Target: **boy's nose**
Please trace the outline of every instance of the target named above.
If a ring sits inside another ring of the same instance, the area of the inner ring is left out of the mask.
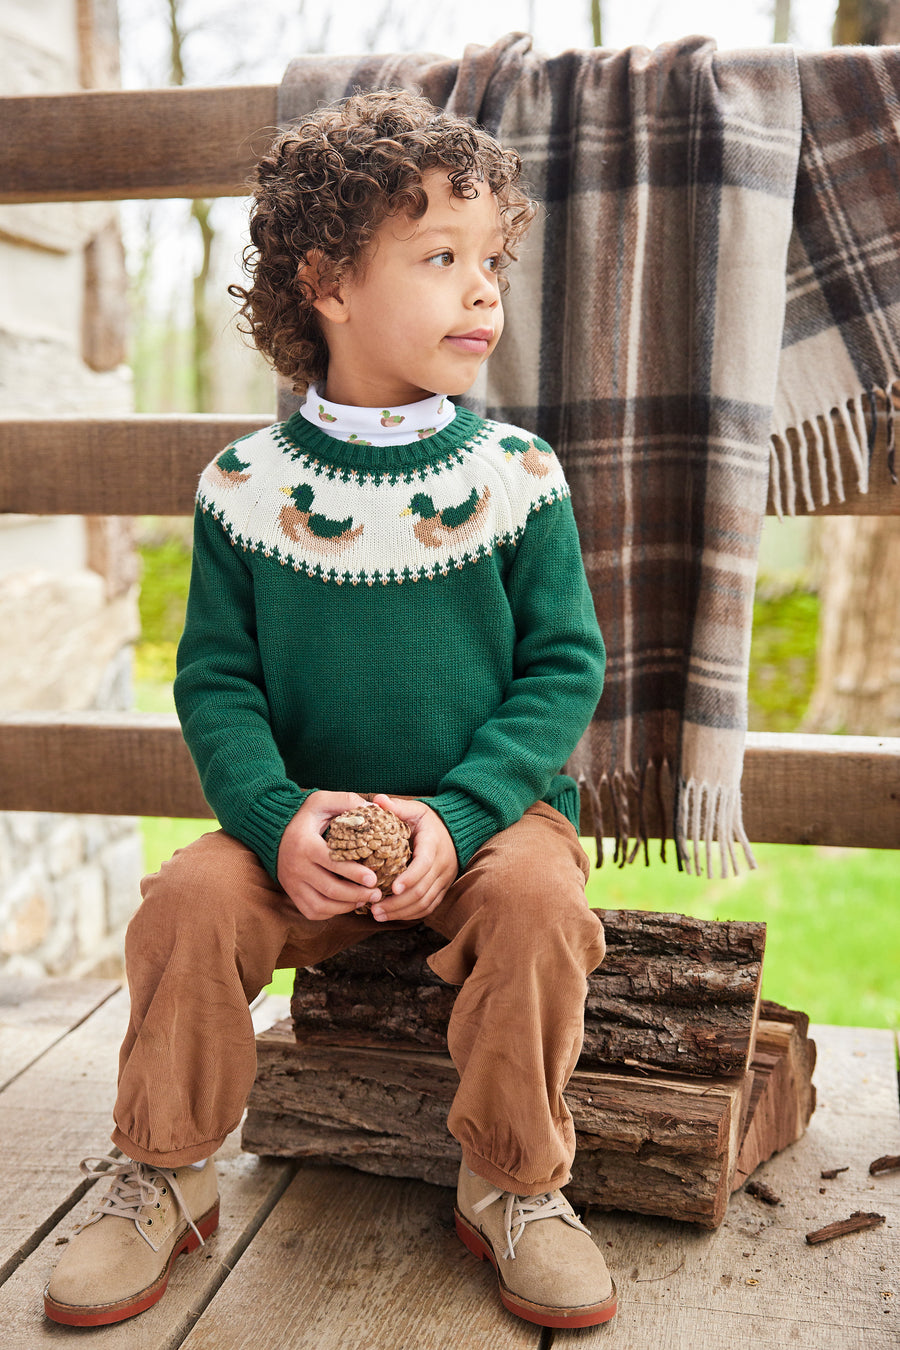
[[[499,289],[493,277],[482,272],[474,279],[469,292],[469,304],[473,306],[480,306],[493,309],[500,303]]]

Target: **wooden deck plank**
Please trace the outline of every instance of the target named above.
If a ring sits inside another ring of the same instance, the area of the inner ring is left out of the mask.
[[[762,1167],[758,1173],[783,1199],[773,1210],[741,1191],[732,1200],[724,1225],[714,1233],[636,1215],[594,1213],[589,1220],[620,1286],[620,1315],[605,1328],[556,1336],[553,1343],[640,1350],[656,1344],[671,1350],[781,1350],[799,1345],[822,1350],[883,1350],[898,1344],[899,1292],[895,1256],[900,1210],[896,1173],[870,1178],[867,1164],[878,1155],[900,1152],[893,1036],[889,1033],[816,1026],[818,1107],[805,1138]],[[236,1133],[220,1154],[223,1222],[203,1253],[177,1264],[167,1296],[139,1320],[91,1332],[91,1344],[122,1350],[257,1350],[263,1343],[326,1350],[356,1346],[381,1350],[538,1346],[541,1334],[499,1308],[493,1272],[467,1255],[452,1232],[449,1191],[419,1183],[368,1177],[338,1169],[303,1169],[285,1190],[291,1166],[239,1155]],[[87,1197],[73,1201],[77,1157],[104,1149],[119,1034],[124,1023],[125,997],[117,994],[46,1051],[0,1094],[0,1230],[7,1250],[28,1248],[0,1289],[4,1350],[31,1350],[72,1333],[43,1321],[39,1296],[64,1240],[89,1206]],[[817,1247],[807,1247],[803,1235],[858,1208],[886,1215],[883,1227]],[[283,999],[256,1008],[255,1023],[265,1026],[285,1011]],[[822,1181],[819,1172],[830,1167],[848,1167],[833,1181]]]
[[[21,1128],[22,1101],[6,1112],[5,1094],[0,1096],[0,1212],[13,1218],[19,1234],[17,1250],[0,1263],[0,1291],[0,1322],[4,1350],[28,1350],[73,1334],[43,1319],[41,1293],[66,1241],[91,1209],[92,1199],[78,1173],[78,1161],[86,1153],[101,1153],[107,1149],[118,1042],[128,1008],[124,993],[116,999],[115,1017],[102,1017],[102,1007],[62,1047],[56,1063],[35,1065],[18,1080],[37,1102],[30,1133]],[[160,1304],[141,1316],[140,1321],[91,1331],[91,1343],[113,1350],[168,1350],[180,1344],[201,1309],[211,1298],[283,1192],[295,1170],[291,1163],[250,1158],[242,1152],[237,1129],[217,1155],[221,1200],[220,1229],[194,1258],[177,1262],[167,1294]],[[75,1139],[71,1130],[52,1131],[52,1122],[41,1105],[55,1089],[57,1106],[63,1101],[65,1117],[82,1116],[83,1128]],[[258,1030],[285,1012],[286,998],[262,998],[253,1009]],[[10,1187],[9,1171],[24,1167],[24,1190]],[[57,1076],[66,1072],[66,1046],[72,1082],[68,1088]],[[96,1102],[92,1121],[85,1107],[85,1094]],[[34,1232],[42,1235],[38,1246],[28,1241]],[[49,1228],[40,1219],[57,1215]],[[86,1084],[76,1081],[82,1073],[88,1078]]]
[[[118,1047],[127,1021],[127,997],[122,991],[106,1001],[95,1013],[51,1048],[0,1093],[0,1274],[19,1261],[23,1250],[52,1218],[68,1209],[87,1186],[77,1170],[79,1159],[108,1152]]]
[[[741,1191],[732,1198],[727,1218],[716,1234],[705,1234],[688,1226],[618,1214],[591,1214],[588,1222],[603,1244],[620,1289],[620,1308],[613,1328],[570,1334],[573,1345],[633,1350],[659,1345],[669,1350],[746,1350],[776,1350],[799,1346],[817,1350],[887,1350],[900,1340],[900,1287],[895,1256],[900,1225],[900,1192],[895,1182],[868,1176],[868,1163],[880,1153],[900,1150],[900,1129],[892,1033],[829,1027],[812,1027],[819,1054],[816,1078],[820,1102],[805,1138],[760,1168],[758,1174],[783,1200],[773,1209]],[[879,1228],[814,1248],[805,1244],[805,1233],[859,1209],[882,1212],[888,1221]],[[837,1165],[850,1168],[833,1181],[822,1181],[820,1171]]]
[[[63,1215],[89,1186],[77,1169],[83,1157],[102,1155],[110,1151],[111,1116],[117,1072],[118,1048],[127,1024],[128,1002],[126,991],[119,990],[70,1033],[59,1040],[0,1093],[0,1279],[19,1262],[54,1215]],[[287,1003],[282,998],[260,1006],[254,1013],[254,1021],[268,1023]]]
[[[234,1132],[217,1156],[220,1192],[220,1227],[199,1252],[176,1262],[166,1296],[138,1319],[89,1331],[91,1346],[106,1350],[171,1350],[180,1345],[202,1309],[233,1270],[250,1240],[280,1198],[295,1169],[293,1165],[281,1161],[252,1159],[240,1152],[238,1134]],[[49,1322],[43,1317],[42,1292],[66,1241],[91,1209],[91,1195],[86,1195],[60,1221],[0,1289],[0,1320],[4,1350],[32,1350],[68,1338],[71,1344],[72,1331]],[[223,1338],[217,1350],[225,1350],[229,1340]]]
[[[119,986],[117,981],[81,979],[27,979],[0,975],[0,1090],[115,993]]]
[[[258,1350],[261,1345],[282,1345],[297,1350],[437,1350],[463,1346],[467,1350],[511,1350],[515,1347],[539,1348],[540,1330],[506,1314],[497,1300],[493,1275],[465,1251],[452,1228],[453,1191],[416,1182],[361,1176],[344,1168],[302,1169],[240,1262],[184,1343],[184,1350]]]

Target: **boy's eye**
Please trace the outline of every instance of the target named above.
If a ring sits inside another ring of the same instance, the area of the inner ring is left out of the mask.
[[[449,267],[454,261],[452,250],[445,250],[427,259],[429,263],[437,267]]]
[[[491,272],[496,272],[500,269],[501,259],[499,254],[495,254],[487,257],[484,261],[486,269]]]

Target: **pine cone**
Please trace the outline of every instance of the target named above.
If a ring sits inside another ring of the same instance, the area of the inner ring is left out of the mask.
[[[389,894],[394,880],[407,867],[411,854],[409,843],[409,827],[397,816],[373,804],[367,804],[334,817],[325,836],[333,861],[357,861],[373,870],[376,875],[376,883],[384,897]],[[367,913],[369,905],[358,908],[357,913]]]

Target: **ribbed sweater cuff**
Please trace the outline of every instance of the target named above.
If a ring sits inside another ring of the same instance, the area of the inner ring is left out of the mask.
[[[292,785],[253,803],[232,829],[225,821],[221,822],[226,830],[233,834],[255,852],[273,880],[278,882],[277,869],[278,853],[282,837],[288,824],[306,800],[315,789],[302,789]]]
[[[460,870],[464,869],[477,849],[498,830],[498,825],[493,816],[471,797],[459,791],[447,791],[434,797],[422,799],[441,817],[450,834],[457,852]]]

